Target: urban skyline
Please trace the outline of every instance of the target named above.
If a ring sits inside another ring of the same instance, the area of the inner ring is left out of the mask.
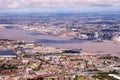
[[[0,80],[120,80],[120,23],[120,0],[0,0]]]

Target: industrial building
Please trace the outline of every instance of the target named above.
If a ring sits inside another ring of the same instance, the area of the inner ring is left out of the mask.
[[[0,58],[8,58],[6,57],[11,58],[17,57],[17,54],[12,50],[7,50],[3,51],[0,51]]]

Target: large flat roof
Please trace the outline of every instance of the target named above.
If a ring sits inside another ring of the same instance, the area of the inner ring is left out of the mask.
[[[10,50],[6,50],[4,51],[0,51],[0,56],[17,56],[17,55],[14,51]]]

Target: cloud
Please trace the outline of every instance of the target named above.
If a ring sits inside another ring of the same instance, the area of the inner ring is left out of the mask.
[[[20,8],[21,7],[19,2],[16,0],[0,0],[0,9],[11,9]]]
[[[60,8],[64,7],[62,8],[67,7],[74,7],[89,6],[120,6],[120,0],[0,0],[0,9],[13,9],[28,8],[51,8],[51,7],[53,8],[57,8],[62,7]]]

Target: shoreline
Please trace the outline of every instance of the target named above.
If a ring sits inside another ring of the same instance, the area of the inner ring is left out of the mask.
[[[34,41],[38,43],[38,44],[42,44],[43,46],[54,47],[66,49],[77,49],[81,48],[84,49],[82,50],[86,52],[90,51],[94,53],[110,54],[114,54],[120,56],[120,52],[119,47],[120,49],[120,43],[114,43],[113,41],[109,41],[99,42],[101,43],[97,42],[94,43],[90,41],[81,41],[67,38],[63,38],[55,36],[43,35],[34,35],[36,36],[28,34],[29,33],[33,33],[29,31],[20,30],[10,29],[0,29],[0,39],[6,39],[15,40],[30,41]],[[37,42],[37,40],[39,41],[41,42]],[[17,35],[14,34],[19,34]]]

